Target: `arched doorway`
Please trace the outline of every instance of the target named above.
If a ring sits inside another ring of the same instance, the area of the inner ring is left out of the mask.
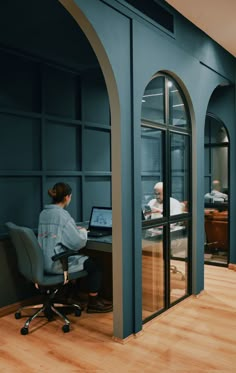
[[[0,36],[1,80],[0,95],[1,159],[0,164],[1,180],[0,193],[8,196],[3,202],[0,215],[0,232],[5,234],[4,222],[12,220],[21,225],[25,225],[37,230],[39,212],[49,200],[47,189],[59,181],[69,182],[73,191],[73,198],[68,210],[77,222],[89,220],[92,205],[111,206],[112,191],[111,172],[111,115],[107,89],[103,73],[95,53],[81,28],[63,6],[57,1],[48,2],[44,1],[23,1],[19,7],[18,1],[13,1],[10,7],[4,3],[0,7],[1,28],[5,30]],[[12,24],[17,28],[17,32],[13,31]],[[112,91],[114,97],[116,90]]]
[[[224,125],[220,119],[210,113],[208,113],[206,117],[205,126],[205,139],[204,143],[205,161],[205,166],[204,181],[205,187],[204,208],[205,242],[204,260],[206,264],[226,266],[228,264],[229,254],[229,196],[229,139],[227,131]]]
[[[190,275],[191,241],[191,190],[190,163],[191,123],[187,104],[181,88],[171,76],[162,73],[154,76],[148,84],[142,98],[141,141],[141,172],[142,194],[142,275],[143,317],[144,322],[169,308],[186,297],[191,293]]]

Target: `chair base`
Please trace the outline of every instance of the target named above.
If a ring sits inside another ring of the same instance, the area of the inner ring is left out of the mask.
[[[59,308],[73,308],[74,310],[75,316],[80,316],[82,312],[82,309],[80,305],[75,303],[70,304],[66,303],[59,303],[47,301],[43,304],[42,304],[31,306],[26,306],[22,307],[16,311],[15,316],[16,319],[20,319],[22,316],[21,314],[22,310],[36,308],[37,310],[36,312],[27,319],[24,325],[21,329],[21,331],[20,331],[22,335],[27,335],[29,332],[29,327],[31,323],[35,318],[40,317],[45,317],[49,320],[47,321],[52,321],[54,316],[56,315],[64,321],[64,325],[62,326],[62,330],[65,334],[66,333],[70,331],[70,322],[68,318],[67,318],[65,314],[59,311]]]

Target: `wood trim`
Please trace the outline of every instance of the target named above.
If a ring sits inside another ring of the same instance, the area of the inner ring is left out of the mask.
[[[42,303],[42,296],[39,295],[28,299],[26,300],[20,301],[13,304],[8,305],[1,308],[0,309],[0,317],[2,317],[15,312],[21,307],[31,305],[36,305]]]
[[[236,264],[232,263],[229,263],[228,265],[228,269],[236,271]]]

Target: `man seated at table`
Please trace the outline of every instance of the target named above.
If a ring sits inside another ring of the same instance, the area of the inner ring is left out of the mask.
[[[212,189],[210,193],[205,194],[204,198],[206,199],[204,200],[209,200],[209,202],[223,202],[228,200],[228,195],[224,193],[221,192],[221,188],[220,181],[218,180],[213,180],[212,185]]]
[[[147,218],[151,217],[151,219],[154,219],[159,218],[163,216],[163,182],[159,182],[155,184],[154,188],[154,192],[155,198],[149,201],[147,205],[148,206],[150,207],[150,211],[146,211],[145,213],[145,217]],[[172,197],[170,197],[170,215],[177,215],[182,213],[183,211],[183,205],[176,199]]]

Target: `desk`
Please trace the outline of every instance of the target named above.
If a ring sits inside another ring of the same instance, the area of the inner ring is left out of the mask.
[[[164,261],[163,248],[162,233],[158,236],[151,234],[146,234],[145,229],[142,241],[142,289],[143,309],[153,312],[162,309],[164,306]],[[88,238],[87,244],[85,248],[81,250],[81,253],[95,259],[101,266],[103,273],[102,285],[100,294],[105,298],[112,300],[113,289],[112,280],[112,236],[104,236],[106,237],[93,238]],[[185,226],[174,226],[171,235],[172,256],[178,259],[180,250],[180,245],[184,257],[187,253],[187,238],[183,237],[186,232]]]
[[[113,287],[112,278],[112,236],[105,236],[107,237],[92,238],[88,238],[87,242],[86,247],[80,250],[81,253],[90,257],[97,261],[101,268],[103,273],[101,290],[100,295],[106,299],[112,300]],[[85,283],[82,283],[81,286],[84,291]]]
[[[144,239],[142,241],[142,286],[143,308],[150,311],[158,310],[164,307],[164,277],[163,250],[161,241],[154,241],[152,237],[152,240]],[[98,261],[102,269],[103,273],[102,285],[100,293],[102,297],[112,300],[113,289],[112,288],[112,236],[105,236],[107,237],[93,238],[89,238],[86,247],[81,250],[82,253]]]
[[[220,212],[216,210],[205,210],[205,223],[206,243],[206,247],[211,251],[215,249],[226,251],[228,250],[228,211],[224,211]]]

